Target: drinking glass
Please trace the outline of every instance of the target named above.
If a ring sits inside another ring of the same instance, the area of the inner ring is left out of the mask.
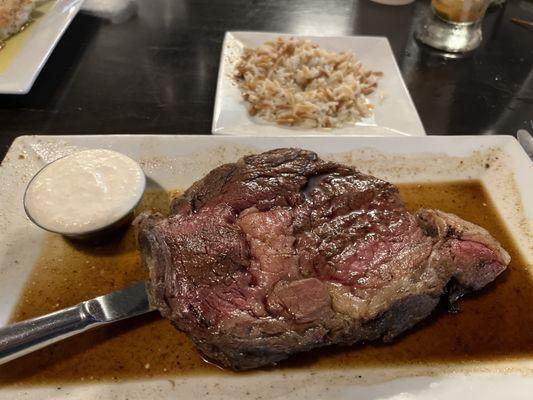
[[[449,52],[458,53],[472,51],[480,45],[482,37],[481,23],[486,10],[489,5],[491,0],[432,0],[430,9],[420,20],[415,31],[415,37],[420,41],[432,47]]]

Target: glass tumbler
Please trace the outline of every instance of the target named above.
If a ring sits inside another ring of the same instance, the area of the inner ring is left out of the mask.
[[[482,34],[481,25],[483,17],[489,5],[491,0],[432,0],[430,10],[423,15],[416,28],[415,33],[415,37],[421,42],[435,48],[449,52],[458,53],[472,51],[480,45],[482,38]]]

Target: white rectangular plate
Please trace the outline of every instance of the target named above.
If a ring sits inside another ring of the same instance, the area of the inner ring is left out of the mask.
[[[0,94],[24,94],[28,93],[41,70],[60,38],[79,10],[83,0],[50,0],[51,4],[45,4],[39,8],[45,11],[40,15],[21,33],[7,40],[5,49],[0,50],[0,64],[3,68],[0,72]]]
[[[506,136],[450,137],[363,138],[343,137],[211,137],[187,136],[111,136],[69,136],[59,137],[29,136],[18,138],[10,149],[0,169],[0,325],[5,324],[40,251],[44,233],[29,222],[23,213],[22,200],[24,188],[35,172],[48,162],[81,148],[107,148],[122,152],[139,161],[149,178],[165,189],[186,187],[221,163],[232,162],[243,155],[279,147],[299,147],[317,151],[321,156],[354,165],[359,169],[394,182],[446,181],[457,179],[478,179],[482,181],[529,265],[533,265],[532,233],[533,229],[533,166],[515,139]],[[0,399],[132,399],[254,399],[258,398],[309,399],[387,399],[391,400],[476,398],[487,400],[531,399],[533,391],[533,358],[512,361],[454,365],[413,366],[323,370],[312,366],[287,372],[274,369],[245,374],[195,375],[173,378],[174,385],[167,378],[126,381],[119,383],[81,383],[64,385],[58,390],[55,385],[14,389],[0,387]]]
[[[398,136],[406,135],[419,136],[426,134],[412,100],[406,87],[387,39],[382,37],[344,36],[304,36],[291,34],[256,32],[227,32],[224,39],[220,63],[212,127],[212,133],[217,134],[246,135],[254,134],[261,135],[325,135]],[[377,91],[370,95],[370,100],[375,106],[372,116],[361,121],[354,125],[332,129],[309,129],[285,127],[266,122],[249,115],[239,90],[232,78],[235,66],[239,59],[244,47],[257,47],[267,41],[278,38],[301,37],[316,43],[326,50],[339,52],[352,51],[366,69],[381,71],[385,74],[379,81]]]

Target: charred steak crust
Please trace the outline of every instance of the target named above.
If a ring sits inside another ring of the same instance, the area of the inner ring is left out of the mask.
[[[169,218],[147,212],[137,219],[137,236],[142,258],[150,273],[150,295],[152,303],[180,330],[186,333],[205,356],[227,367],[239,370],[274,364],[294,353],[330,344],[350,344],[364,340],[382,339],[388,341],[428,316],[435,307],[449,282],[454,282],[449,300],[454,301],[467,291],[480,289],[501,273],[509,262],[509,256],[487,231],[456,216],[436,210],[422,209],[413,215],[407,211],[394,185],[346,166],[322,160],[313,152],[297,149],[279,149],[248,157],[214,169],[173,202]]]

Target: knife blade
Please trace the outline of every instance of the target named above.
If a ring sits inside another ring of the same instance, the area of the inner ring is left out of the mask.
[[[0,364],[2,364],[66,338],[99,326],[111,323],[152,311],[154,307],[150,304],[147,294],[147,282],[143,281],[117,291],[85,301],[71,307],[42,316],[0,328]]]

